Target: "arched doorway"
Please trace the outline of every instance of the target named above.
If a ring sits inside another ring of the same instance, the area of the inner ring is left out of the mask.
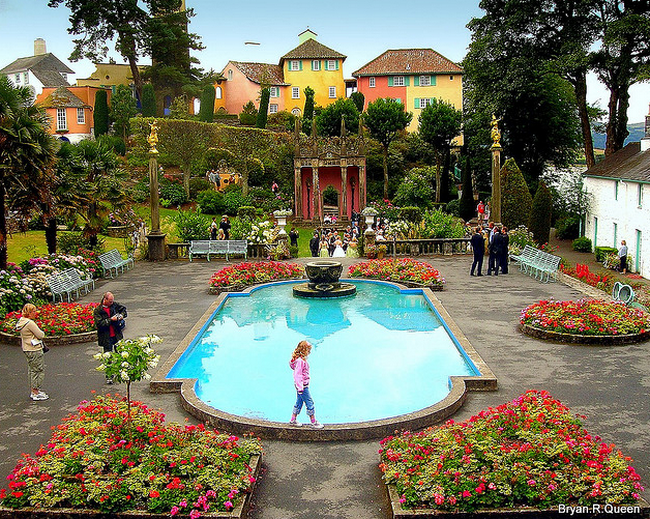
[[[322,192],[322,199],[323,209],[324,215],[336,215],[338,218],[340,215],[340,195],[338,190],[330,183]]]

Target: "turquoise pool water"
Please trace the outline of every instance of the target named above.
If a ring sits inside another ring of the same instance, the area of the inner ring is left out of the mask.
[[[272,421],[288,422],[296,396],[289,359],[298,341],[308,339],[314,347],[309,358],[311,377],[310,390],[316,406],[316,416],[323,423],[351,423],[391,417],[422,409],[441,401],[449,392],[448,377],[452,375],[475,376],[479,372],[464,354],[431,305],[419,290],[401,290],[394,286],[382,283],[355,281],[357,292],[355,296],[338,299],[302,299],[292,297],[292,283],[280,283],[259,288],[246,295],[230,295],[169,372],[166,378],[198,378],[195,388],[198,397],[213,407],[232,414]],[[307,421],[304,408],[298,420]]]

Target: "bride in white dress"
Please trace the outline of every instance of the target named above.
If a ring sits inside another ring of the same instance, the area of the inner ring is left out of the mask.
[[[343,249],[343,244],[339,237],[337,238],[335,242],[335,249],[332,255],[332,257],[345,257],[346,255],[344,250]]]

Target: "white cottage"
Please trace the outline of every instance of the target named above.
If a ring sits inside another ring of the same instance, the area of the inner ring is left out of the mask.
[[[645,137],[639,142],[630,143],[622,149],[608,157],[584,173],[584,189],[593,195],[593,204],[586,218],[585,235],[591,239],[594,247],[603,246],[619,247],[621,240],[626,240],[629,254],[632,258],[632,265],[628,267],[630,271],[638,272],[645,278],[650,279],[650,115],[647,115],[645,127]]]

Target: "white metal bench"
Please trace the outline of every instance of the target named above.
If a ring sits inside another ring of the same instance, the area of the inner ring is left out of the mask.
[[[243,255],[245,259],[247,258],[248,248],[248,244],[247,240],[219,240],[210,242],[210,254],[224,254],[227,262],[229,258],[229,255],[238,254]]]
[[[62,303],[64,294],[69,303],[75,297],[80,297],[82,290],[84,294],[94,289],[94,279],[82,279],[77,270],[71,267],[62,271],[51,274],[46,278],[54,303],[58,296]]]
[[[561,257],[550,254],[527,244],[520,255],[509,255],[513,260],[519,264],[520,269],[532,276],[542,281],[548,282],[552,279],[556,279],[559,266],[561,261]]]
[[[99,256],[100,262],[104,272],[104,276],[114,277],[113,271],[116,277],[118,272],[124,272],[124,270],[135,265],[132,258],[123,259],[121,255],[117,249],[114,249]]]
[[[210,261],[211,247],[211,240],[190,240],[190,246],[188,250],[189,260],[191,262],[195,256],[204,255],[206,256],[207,261]]]

